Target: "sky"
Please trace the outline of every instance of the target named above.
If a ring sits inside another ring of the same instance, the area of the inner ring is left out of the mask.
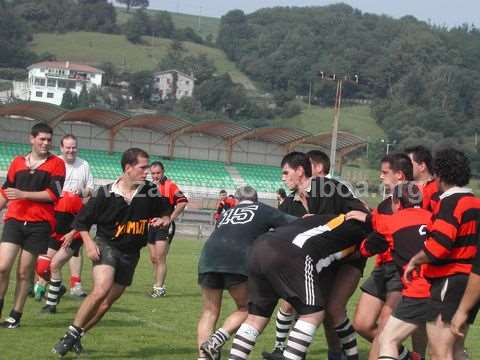
[[[397,18],[407,15],[412,15],[421,20],[427,21],[437,25],[445,25],[449,27],[460,25],[467,23],[480,27],[480,1],[476,0],[356,0],[344,0],[344,2],[364,12],[389,15]],[[322,0],[150,0],[150,8],[190,14],[218,17],[233,9],[241,9],[247,13],[252,12],[260,8],[279,6],[323,6],[340,1]]]

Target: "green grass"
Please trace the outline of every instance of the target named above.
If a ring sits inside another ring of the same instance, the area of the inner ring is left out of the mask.
[[[83,357],[90,359],[152,359],[183,360],[196,358],[196,324],[201,306],[200,291],[196,283],[196,268],[202,242],[197,240],[176,239],[169,256],[168,293],[167,297],[153,300],[146,296],[152,281],[151,267],[145,250],[137,268],[134,284],[111,309],[100,323],[85,337],[83,342],[88,354]],[[59,312],[55,315],[44,315],[39,313],[41,305],[30,298],[27,302],[21,328],[13,330],[0,330],[1,359],[29,360],[55,358],[50,352],[51,347],[63,334],[78,307],[80,302],[65,296],[58,308]],[[272,321],[260,338],[250,359],[261,359],[261,351],[272,347],[274,335],[274,325]],[[469,333],[467,345],[471,351],[471,359],[480,358],[480,347],[473,345],[480,341],[480,330],[475,325]],[[323,332],[319,331],[311,349],[311,358],[320,359],[326,358],[325,342]],[[12,273],[10,288],[6,298],[5,313],[10,310],[15,279]],[[83,280],[86,288],[90,288],[90,263],[86,261]],[[227,295],[222,313],[222,320],[233,307],[230,299]],[[361,359],[365,359],[368,348],[366,341],[360,340]],[[358,291],[349,303],[349,313],[352,314],[359,295]],[[226,359],[230,344],[227,344],[223,355]],[[65,358],[76,358],[72,356]]]
[[[374,119],[371,115],[369,106],[365,105],[357,105],[353,106],[345,106],[341,108],[339,124],[339,130],[347,131],[371,141],[376,139],[380,139],[385,136],[384,132],[376,123]],[[303,108],[302,113],[289,119],[279,119],[275,120],[275,126],[288,126],[303,129],[315,134],[323,132],[331,132],[334,116],[334,112],[332,107],[309,106],[302,103]]]
[[[172,19],[176,28],[179,29],[190,27],[196,31],[201,36],[205,39],[210,33],[214,39],[216,38],[219,30],[220,23],[220,19],[218,18],[203,16],[192,15],[180,13],[171,13]],[[136,9],[132,9],[128,14],[125,8],[116,7],[117,21],[119,25],[126,23]],[[151,16],[153,16],[160,10],[147,9],[147,13]]]
[[[171,40],[160,38],[144,37],[144,44],[138,45],[128,42],[124,35],[118,35],[88,32],[74,32],[62,34],[44,33],[36,34],[30,46],[35,53],[49,52],[55,55],[58,60],[67,60],[97,66],[105,62],[111,62],[120,69],[130,72],[134,72],[142,70],[154,70],[163,56],[167,53]],[[239,71],[234,63],[228,60],[222,50],[188,42],[183,42],[189,54],[197,55],[203,53],[214,61],[219,73],[229,73],[234,81],[242,84],[248,89],[255,89],[254,85],[245,74]]]

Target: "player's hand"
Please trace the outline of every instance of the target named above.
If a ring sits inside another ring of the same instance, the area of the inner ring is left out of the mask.
[[[100,258],[100,251],[97,245],[92,241],[93,242],[90,242],[84,243],[85,248],[88,258],[92,260],[93,261],[98,261]]]
[[[170,224],[170,217],[168,216],[163,216],[165,217],[156,218],[152,218],[150,222],[150,225],[156,227],[168,227]]]
[[[368,214],[364,212],[356,210],[352,210],[345,214],[345,220],[356,220],[361,222],[365,222]]]
[[[61,247],[64,248],[65,248],[69,247],[71,243],[74,238],[75,234],[75,230],[73,230],[68,233],[62,236],[60,240],[62,243]]]
[[[416,270],[420,270],[416,268],[419,266],[414,262],[413,258],[412,258],[407,265],[405,269],[403,277],[406,282],[409,283],[411,282],[413,277],[413,272]]]
[[[465,328],[468,316],[468,313],[465,312],[458,309],[455,314],[450,323],[450,328],[453,334],[460,337],[464,337],[465,335]]]
[[[4,193],[7,197],[8,200],[12,200],[23,199],[24,197],[24,192],[18,189],[14,188],[6,188],[5,190],[4,188]]]

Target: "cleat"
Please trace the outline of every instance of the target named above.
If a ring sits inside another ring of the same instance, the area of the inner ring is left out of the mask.
[[[80,337],[79,335],[75,335],[71,330],[69,330],[52,349],[52,353],[54,353],[61,357],[65,356],[69,351],[73,349],[75,343],[79,341]]]
[[[156,298],[165,297],[166,295],[166,288],[164,287],[153,287],[152,291],[150,295],[152,298]]]
[[[207,359],[212,360],[219,360],[221,357],[221,348],[223,344],[217,342],[215,338],[210,336],[208,340],[205,342],[201,344],[200,348],[202,352],[206,355]]]
[[[43,301],[41,300],[45,297],[46,291],[46,287],[40,284],[36,283],[34,286],[34,291],[33,289],[34,295],[34,299],[37,301]]]
[[[54,305],[50,305],[46,304],[48,305],[43,306],[41,310],[42,313],[52,314],[56,314],[56,306]]]
[[[11,317],[6,318],[1,324],[0,322],[0,327],[10,329],[14,329],[19,327],[20,325],[20,321],[15,320],[14,318],[10,316]]]
[[[74,351],[76,355],[79,355],[85,352],[84,348],[81,343],[81,336],[80,338],[79,336],[78,341],[75,342],[72,347],[73,353]]]
[[[284,359],[283,354],[284,349],[281,347],[277,347],[270,353],[266,351],[262,352],[262,356],[264,360],[282,360]]]
[[[87,296],[86,292],[83,289],[81,283],[77,283],[74,287],[70,288],[70,296],[81,298],[83,298]]]

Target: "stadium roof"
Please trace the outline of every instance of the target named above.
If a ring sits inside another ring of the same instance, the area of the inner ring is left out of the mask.
[[[146,114],[131,116],[127,114],[100,108],[90,108],[71,110],[67,110],[55,105],[39,102],[23,102],[14,104],[0,105],[0,116],[20,116],[49,123],[53,128],[64,121],[75,122],[87,122],[111,131],[111,144],[113,144],[114,137],[122,128],[141,128],[170,135],[171,141],[170,151],[172,155],[176,137],[183,133],[200,133],[225,139],[229,149],[229,159],[233,150],[234,144],[244,139],[255,140],[277,144],[284,147],[285,151],[290,151],[300,144],[318,146],[324,149],[330,149],[331,143],[331,133],[323,133],[315,135],[300,129],[284,128],[260,128],[254,129],[229,121],[216,120],[194,123],[169,115],[151,114]],[[344,154],[366,144],[365,140],[348,132],[338,131],[337,150]]]

